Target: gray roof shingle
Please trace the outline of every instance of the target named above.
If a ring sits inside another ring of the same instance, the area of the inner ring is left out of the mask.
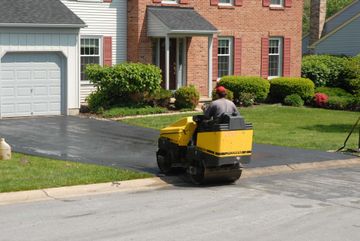
[[[331,18],[325,23],[323,31],[322,36],[324,36],[331,32],[343,24],[347,21],[351,19],[357,15],[360,14],[360,2],[359,0],[355,0],[352,4],[347,7],[342,11],[338,14],[332,18]]]
[[[167,7],[148,7],[148,11],[155,15],[160,21],[166,25],[169,29],[177,31],[185,30],[198,31],[212,31],[216,32],[217,30],[212,24],[192,8]]]
[[[50,25],[73,26],[84,27],[85,23],[75,14],[69,9],[59,0],[0,0],[0,26],[29,25]]]

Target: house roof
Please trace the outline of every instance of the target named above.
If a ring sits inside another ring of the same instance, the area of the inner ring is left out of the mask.
[[[360,0],[354,0],[353,2],[343,9],[328,19],[325,22],[321,38],[310,46],[308,47],[313,48],[319,43],[326,39],[330,36],[334,34],[341,29],[360,17]],[[303,37],[303,42],[308,40],[309,38],[309,33]]]
[[[355,0],[354,2],[349,5],[341,11],[336,14],[328,19],[325,23],[324,28],[322,33],[322,37],[330,33],[348,21],[360,14],[360,2],[359,0]]]
[[[148,7],[148,13],[153,16],[159,21],[160,21],[163,27],[167,29],[167,33],[176,34],[190,34],[188,33],[197,34],[212,34],[218,32],[218,31],[211,23],[192,8],[167,7],[161,6],[163,7]],[[149,23],[151,26],[151,17]]]
[[[0,0],[0,26],[11,27],[85,27],[86,25],[80,18],[69,9],[59,0]]]

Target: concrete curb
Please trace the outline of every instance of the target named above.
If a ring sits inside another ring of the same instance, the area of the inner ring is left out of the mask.
[[[165,178],[155,177],[153,178],[141,179],[126,181],[107,183],[74,186],[25,191],[4,193],[0,193],[0,205],[4,205],[39,201],[54,200],[60,200],[65,201],[70,198],[80,196],[104,194],[119,192],[131,192],[152,190],[168,186],[184,183],[184,181],[176,177],[167,177]],[[263,176],[300,171],[330,168],[349,167],[356,165],[360,165],[360,158],[353,158],[355,159],[335,160],[318,162],[294,164],[266,167],[244,169],[241,178],[248,178],[260,176]]]

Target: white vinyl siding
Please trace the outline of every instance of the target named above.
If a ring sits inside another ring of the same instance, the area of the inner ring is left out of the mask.
[[[232,75],[233,69],[233,39],[231,38],[227,38],[223,37],[218,39],[218,78],[229,75]]]
[[[269,41],[269,72],[268,74],[269,78],[272,78],[281,76],[282,74],[283,45],[283,39],[281,38],[270,38]]]
[[[112,63],[116,64],[124,62],[127,60],[127,1],[123,0],[113,0],[112,3],[105,3],[101,1],[81,1],[61,0],[65,5],[84,21],[87,27],[81,29],[80,32],[81,37],[85,37],[94,36],[99,37],[104,36],[108,36],[112,37]],[[83,81],[81,85],[81,102],[84,102],[88,94],[94,89],[90,83]]]

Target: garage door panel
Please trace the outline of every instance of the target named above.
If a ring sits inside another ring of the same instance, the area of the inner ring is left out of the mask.
[[[47,71],[40,71],[34,70],[33,73],[33,79],[36,80],[47,80]]]
[[[61,59],[56,53],[11,53],[5,55],[2,59],[1,67],[0,86],[0,115],[4,117],[15,116],[46,115],[57,115],[61,114],[63,97],[62,98]]]
[[[14,96],[15,94],[15,88],[13,87],[2,87],[1,90],[1,97],[3,97]]]
[[[16,96],[19,97],[31,97],[32,91],[31,93],[32,89],[32,86],[20,86],[16,88]]]
[[[20,70],[18,71],[16,71],[17,76],[17,80],[22,80],[26,81],[30,79],[31,79],[31,71],[22,70],[22,71]]]
[[[6,81],[13,81],[15,78],[15,71],[11,71],[1,70],[1,80],[5,82]]]
[[[35,98],[41,96],[41,97],[43,96],[47,96],[49,93],[48,89],[50,89],[46,86],[35,86],[33,89],[33,95]]]

